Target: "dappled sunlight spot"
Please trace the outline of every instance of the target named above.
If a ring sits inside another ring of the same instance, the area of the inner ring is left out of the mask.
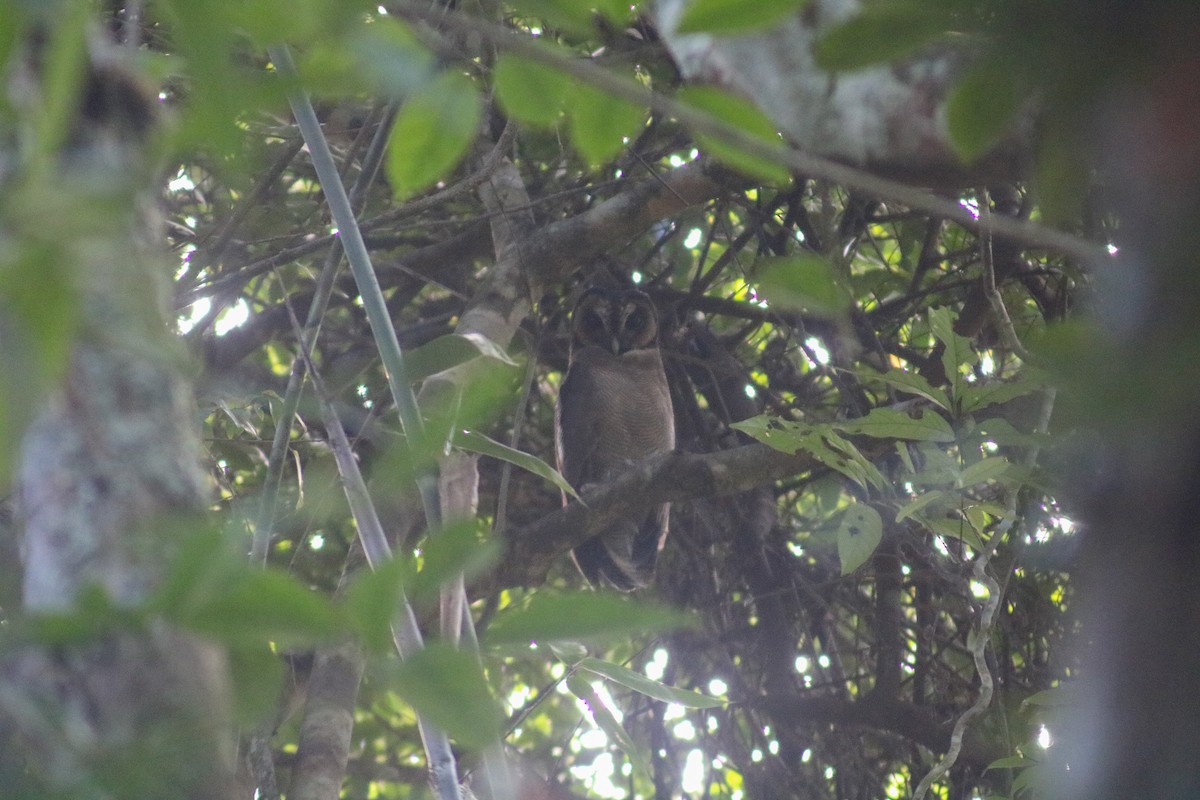
[[[1053,739],[1048,728],[1042,724],[1037,735],[1037,743],[1040,748],[1047,749],[1051,747],[1053,743]]]
[[[988,588],[984,583],[977,581],[970,581],[970,589],[973,596],[979,599],[986,599],[990,594]]]
[[[314,533],[309,539],[309,548],[313,551],[321,551],[324,547],[326,542],[324,536],[319,533]]]
[[[647,677],[656,681],[661,681],[668,663],[669,655],[665,648],[660,648],[655,651],[651,660],[647,662],[643,670]]]
[[[800,759],[802,763],[809,763],[811,760],[813,754],[811,748],[806,748],[801,755],[801,759]]]
[[[707,771],[705,765],[705,757],[703,751],[694,748],[687,755],[681,778],[681,789],[690,794],[697,794],[703,792],[705,787],[705,778]]]
[[[798,674],[808,674],[810,670],[810,659],[806,656],[797,656],[795,660],[795,668]]]
[[[887,797],[896,800],[909,796],[909,779],[906,774],[898,772],[893,772],[887,777],[885,787],[885,793]]]
[[[959,200],[959,204],[971,214],[973,218],[978,219],[980,214],[978,199],[973,198],[964,198]]]
[[[1050,524],[1059,532],[1069,535],[1074,534],[1077,528],[1077,524],[1072,520],[1066,517],[1060,516],[1054,516],[1049,519]]]
[[[240,299],[219,314],[214,324],[213,330],[216,336],[221,336],[243,325],[249,317],[249,305],[244,299]]]
[[[698,227],[690,229],[683,242],[684,248],[692,249],[699,245],[703,237],[703,232]]]
[[[613,779],[616,774],[615,766],[612,754],[607,752],[599,754],[590,764],[583,764],[573,765],[570,769],[571,774],[586,785],[591,792],[599,796],[613,798],[623,798],[627,796],[624,790],[614,784]]]
[[[593,690],[618,723],[623,722],[624,717],[623,713],[608,691],[607,683],[603,681],[596,681],[591,684]]]
[[[708,688],[708,693],[713,696],[724,696],[728,689],[726,682],[719,678],[714,678],[709,681]]]
[[[828,669],[831,663],[829,656],[826,654],[820,654],[817,659],[818,665],[823,669]]]
[[[641,284],[644,279],[644,274],[636,270],[631,273],[631,279],[634,284]]]
[[[211,301],[207,298],[201,298],[191,305],[187,315],[179,318],[176,324],[177,331],[182,335],[188,334],[195,326],[198,323],[205,318],[211,308]]]
[[[603,749],[608,746],[608,738],[604,731],[598,728],[594,728],[582,732],[578,738],[581,748],[589,750]]]
[[[174,192],[185,192],[195,189],[195,183],[187,172],[181,168],[167,185],[168,190]]]
[[[189,268],[191,258],[196,249],[195,245],[189,243],[180,248],[180,265],[175,274],[176,281],[183,276]]]
[[[821,340],[815,337],[809,337],[804,341],[807,349],[806,356],[811,353],[811,359],[815,359],[818,364],[825,366],[830,363],[830,355],[828,351]]]
[[[688,741],[693,741],[696,737],[696,728],[690,720],[685,719],[675,725],[672,731],[674,736],[678,739]]]

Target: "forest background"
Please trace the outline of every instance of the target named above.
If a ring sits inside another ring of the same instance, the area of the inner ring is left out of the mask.
[[[0,5],[0,493],[0,795],[16,797],[212,797],[831,798],[1200,797],[1200,717],[1191,678],[1200,671],[1200,569],[1195,256],[1200,205],[1200,12],[1187,2],[743,0],[440,2],[3,1]],[[553,400],[567,360],[571,302],[591,284],[638,285],[657,304],[679,448],[563,505],[553,457]],[[592,532],[669,499],[673,526],[652,588],[628,598],[586,589],[566,553]]]

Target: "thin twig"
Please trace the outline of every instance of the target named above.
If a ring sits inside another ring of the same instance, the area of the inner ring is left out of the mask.
[[[986,228],[980,233],[980,243],[983,267],[983,278],[984,292],[992,312],[993,318],[1006,347],[1024,362],[1029,362],[1029,354],[1022,345],[1015,331],[1012,321],[997,287],[995,274],[991,231]],[[990,196],[985,188],[980,192],[979,201],[981,219],[991,220]]]

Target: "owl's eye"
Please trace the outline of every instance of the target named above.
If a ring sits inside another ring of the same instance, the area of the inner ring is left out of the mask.
[[[641,331],[648,325],[648,316],[643,310],[636,310],[631,313],[627,319],[626,326],[630,331]]]

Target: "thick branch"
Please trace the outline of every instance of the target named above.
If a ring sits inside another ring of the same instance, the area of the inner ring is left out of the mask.
[[[829,724],[861,726],[897,734],[936,753],[944,753],[949,749],[952,724],[941,721],[927,708],[873,694],[851,701],[825,696],[790,696],[774,694],[753,700],[749,705],[763,709],[777,725],[802,725]],[[1007,753],[1002,746],[993,745],[977,734],[969,734],[964,741],[960,761],[983,767]]]
[[[552,560],[621,518],[634,518],[660,503],[684,501],[695,498],[736,494],[793,475],[823,468],[818,460],[806,453],[789,455],[760,443],[708,454],[669,453],[634,466],[611,482],[585,493],[582,502],[576,501],[530,525],[509,533],[505,561],[497,571],[496,580],[502,585],[537,583],[541,580]],[[868,445],[863,451],[868,458],[881,454],[889,445],[880,441]]]

